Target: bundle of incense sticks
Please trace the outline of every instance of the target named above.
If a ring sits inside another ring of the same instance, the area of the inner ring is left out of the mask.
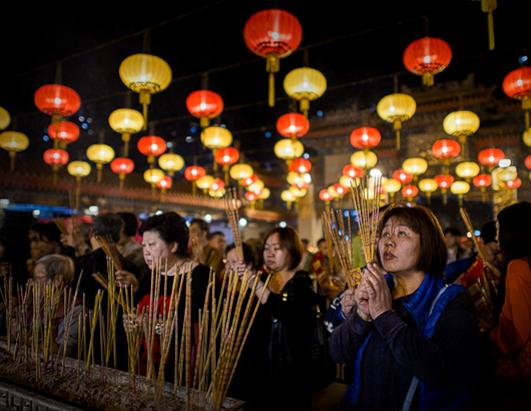
[[[111,258],[114,265],[117,270],[122,270],[121,257],[119,252],[114,241],[110,237],[106,236],[95,236],[96,239],[101,246],[106,255]]]
[[[379,211],[381,187],[381,176],[365,176],[357,179],[357,184],[351,185],[350,190],[354,208],[358,214],[359,231],[362,243],[363,251],[366,263],[373,261],[375,257],[378,225],[379,221]]]
[[[237,193],[235,188],[229,188],[226,192],[224,199],[225,209],[230,228],[233,235],[234,242],[236,251],[239,258],[243,261],[243,254],[242,241],[240,232],[238,228],[239,216],[239,211],[240,201],[238,200]]]

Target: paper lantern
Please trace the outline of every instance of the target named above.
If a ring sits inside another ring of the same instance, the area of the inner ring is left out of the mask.
[[[453,194],[458,196],[459,206],[462,207],[463,205],[463,196],[470,191],[470,184],[464,181],[456,181],[451,185],[450,189]]]
[[[529,130],[524,131],[522,137],[522,139],[524,143],[527,147],[531,147],[531,129],[527,129]]]
[[[276,124],[277,131],[284,137],[291,138],[297,138],[302,137],[308,133],[310,127],[310,123],[308,119],[303,115],[299,113],[288,113],[279,117]]]
[[[308,173],[311,171],[312,167],[310,160],[302,158],[298,158],[294,160],[293,160],[290,165],[289,167],[289,171],[294,171],[300,173]]]
[[[202,128],[208,127],[210,120],[220,115],[224,107],[223,99],[219,94],[209,90],[199,90],[191,93],[186,100],[186,106],[191,115],[200,119],[200,124]]]
[[[382,119],[388,122],[393,123],[393,127],[395,131],[396,139],[396,146],[397,150],[400,150],[400,132],[403,122],[408,120],[416,113],[416,101],[409,95],[401,93],[395,93],[384,97],[377,103],[377,113]]]
[[[162,91],[168,87],[172,79],[172,72],[168,63],[159,57],[153,55],[142,53],[138,53],[125,58],[121,63],[119,69],[119,74],[122,81],[127,87],[135,92],[139,93],[139,101],[143,107],[144,129],[145,131],[148,121],[148,107],[151,101],[151,95]]]
[[[344,166],[342,170],[342,175],[345,176],[349,177],[353,179],[359,177],[357,178],[361,178],[364,174],[364,172],[362,168],[354,166],[350,164],[345,166]]]
[[[446,174],[442,174],[434,177],[435,180],[443,195],[443,204],[447,204],[447,191],[451,186],[454,181],[454,177],[452,175]]]
[[[102,144],[93,144],[87,148],[86,152],[88,159],[96,163],[97,167],[97,181],[100,182],[103,165],[108,163],[112,161],[115,155],[114,149],[108,145]]]
[[[165,171],[172,177],[175,173],[175,172],[179,171],[184,167],[185,163],[183,157],[177,154],[172,153],[168,153],[160,156],[158,160],[159,167]]]
[[[290,71],[284,80],[284,88],[287,95],[300,102],[300,109],[307,118],[310,102],[322,96],[326,90],[327,86],[327,82],[326,79],[322,73],[315,69],[307,67],[302,67]]]
[[[403,63],[408,70],[413,73],[422,76],[423,84],[428,87],[434,85],[434,75],[443,71],[450,63],[452,56],[452,52],[448,43],[441,39],[429,37],[416,40],[409,44],[405,50],[403,56]]]
[[[166,142],[162,137],[151,135],[153,136],[145,136],[139,139],[137,146],[140,153],[146,156],[149,164],[153,164],[155,157],[160,155],[165,152],[167,147]]]
[[[54,183],[56,178],[56,173],[60,167],[68,163],[69,159],[69,156],[67,151],[60,149],[48,149],[43,153],[43,158],[46,164],[51,165],[54,173]]]
[[[253,174],[253,169],[250,165],[243,163],[239,163],[241,164],[236,164],[231,167],[230,170],[230,177],[235,180],[240,181],[247,178],[251,177]]]
[[[214,157],[215,158],[215,162],[224,168],[228,168],[228,166],[235,164],[239,159],[240,155],[238,149],[232,147],[229,147],[216,150]]]
[[[377,163],[378,159],[375,153],[371,151],[356,151],[351,155],[350,159],[351,165],[363,169],[369,169],[374,167]]]
[[[417,187],[413,185],[407,185],[402,188],[402,196],[410,201],[418,195],[418,191],[419,191]]]
[[[210,189],[210,190],[214,191],[218,191],[222,189],[224,189],[225,185],[223,181],[224,180],[218,179],[220,178],[216,178],[211,182]]]
[[[122,140],[124,143],[124,157],[129,156],[129,144],[131,135],[139,132],[143,129],[145,124],[143,114],[136,110],[127,108],[121,108],[113,111],[108,118],[108,122],[111,128],[116,132],[122,134]]]
[[[391,200],[393,200],[396,192],[400,191],[401,187],[401,182],[393,178],[389,179],[387,179],[383,181],[383,187],[384,191],[390,194]]]
[[[358,149],[371,149],[375,147],[380,143],[381,139],[381,135],[379,131],[375,128],[371,127],[361,127],[352,131],[350,135],[350,144],[354,147]]]
[[[53,123],[49,125],[48,129],[48,133],[51,139],[55,141],[56,140],[64,146],[78,140],[80,133],[79,127],[75,123],[68,121],[64,120],[62,121]]]
[[[302,39],[302,28],[297,18],[291,14],[283,10],[277,9],[270,9],[261,11],[251,16],[245,24],[243,33],[246,45],[252,52],[262,57],[266,58],[266,70],[269,74],[269,85],[268,104],[273,108],[275,99],[274,92],[274,74],[279,71],[279,59],[287,56],[297,49]]]
[[[490,186],[492,183],[492,179],[490,175],[488,174],[480,174],[473,178],[473,182],[474,186],[478,188],[483,189]]]
[[[198,188],[202,190],[206,193],[209,188],[214,180],[214,179],[215,178],[210,175],[205,175],[197,179],[195,183],[197,187]]]
[[[250,185],[246,187],[247,190],[256,194],[258,194],[264,189],[265,185],[263,181],[261,180],[257,180]]]
[[[185,168],[184,174],[187,181],[195,181],[202,177],[206,175],[206,170],[202,167],[196,165],[192,165]]]
[[[402,169],[398,169],[393,172],[392,177],[397,180],[402,184],[406,184],[413,180],[413,175],[409,173],[408,173]]]
[[[133,172],[135,164],[131,159],[122,157],[118,157],[113,160],[110,165],[111,171],[119,176],[120,188],[124,188],[123,187],[124,182],[127,175]]]
[[[258,200],[265,200],[269,198],[271,193],[269,189],[268,188],[264,188],[260,194],[257,197]]]
[[[38,109],[46,114],[52,116],[52,122],[58,121],[58,117],[66,117],[76,113],[79,109],[81,102],[79,94],[71,88],[60,84],[49,84],[40,87],[34,94],[34,102]]]
[[[480,168],[478,164],[474,162],[462,162],[457,165],[455,171],[457,175],[458,176],[462,178],[467,180],[471,179],[479,174],[480,170]]]
[[[258,197],[255,193],[251,192],[246,192],[244,196],[246,200],[250,202],[250,203],[254,203],[256,201]]]
[[[85,177],[89,175],[91,171],[91,167],[89,163],[84,161],[73,161],[68,164],[67,169],[68,173],[78,179]]]
[[[407,158],[402,164],[402,167],[405,172],[413,175],[414,178],[421,174],[425,173],[428,167],[428,163],[425,159],[418,157]]]
[[[478,131],[480,124],[480,119],[476,114],[470,111],[456,111],[447,115],[443,121],[443,127],[446,133],[458,138],[461,145],[462,152],[464,157],[467,158],[466,149],[466,138]]]
[[[172,180],[170,176],[165,176],[156,182],[156,187],[158,188],[164,193],[166,190],[171,189],[173,181]]]
[[[211,126],[204,129],[201,134],[201,141],[205,147],[214,150],[227,147],[232,144],[233,138],[231,132],[227,129],[223,127],[215,126]]]
[[[274,147],[274,152],[277,157],[288,161],[299,157],[303,155],[304,150],[304,146],[300,141],[292,139],[282,139],[277,142]]]
[[[505,153],[500,149],[494,148],[485,149],[481,150],[478,154],[478,160],[480,164],[489,168],[490,169],[498,165],[499,161],[505,158]]]
[[[144,180],[148,183],[152,185],[152,187],[155,187],[156,183],[160,180],[165,177],[165,175],[163,171],[159,169],[155,168],[150,168],[143,173]]]
[[[296,199],[304,197],[307,193],[307,190],[305,189],[301,189],[295,186],[291,186],[289,189],[289,191],[293,194]]]
[[[517,99],[522,101],[522,108],[525,112],[525,126],[526,130],[530,128],[529,111],[531,108],[531,67],[522,67],[512,71],[504,78],[503,85],[503,89],[506,95],[512,98]]]
[[[425,193],[428,201],[430,204],[431,194],[437,190],[438,186],[436,180],[429,178],[424,178],[426,179],[421,179],[418,184],[419,189],[424,193]]]
[[[219,190],[209,190],[208,193],[209,196],[215,198],[222,198],[225,194],[225,189],[223,188]]]
[[[520,178],[515,178],[517,179],[505,182],[505,187],[509,189],[517,189],[521,187],[522,182]]]
[[[461,151],[460,145],[455,141],[451,139],[437,139],[432,146],[432,153],[435,159],[443,160],[443,163],[448,164],[450,159],[458,157]]]
[[[0,130],[2,130],[6,129],[9,125],[11,121],[11,117],[8,111],[4,108],[0,106]]]
[[[323,189],[319,191],[319,196],[320,200],[327,202],[331,201],[333,199],[332,196],[327,189]]]
[[[10,168],[12,172],[15,167],[15,162],[16,154],[23,151],[27,149],[29,145],[29,138],[23,133],[15,131],[5,131],[0,133],[0,147],[5,150],[9,152],[10,160]]]
[[[525,161],[525,165],[528,170],[531,170],[531,154],[530,154],[526,156]]]
[[[238,182],[244,187],[246,187],[250,185],[254,182],[259,179],[257,175],[256,174],[252,174],[252,175],[242,179]]]

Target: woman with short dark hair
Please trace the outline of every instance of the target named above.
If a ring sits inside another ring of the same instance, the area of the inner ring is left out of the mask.
[[[383,410],[410,409],[432,410],[439,409],[468,409],[470,405],[470,383],[474,381],[472,372],[478,369],[476,348],[479,336],[471,302],[465,289],[456,285],[445,287],[442,276],[446,260],[446,248],[442,231],[436,218],[429,210],[422,207],[393,206],[387,210],[380,221],[377,248],[377,261],[367,263],[359,288],[346,291],[342,298],[342,309],[345,320],[331,335],[331,355],[336,362],[354,364],[353,381],[344,398],[343,409]]]

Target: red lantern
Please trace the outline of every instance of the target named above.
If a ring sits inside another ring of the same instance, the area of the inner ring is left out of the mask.
[[[257,200],[257,195],[254,193],[249,191],[245,193],[245,198],[251,203],[252,203]]]
[[[171,189],[172,185],[172,180],[170,176],[165,176],[156,183],[157,188],[162,189],[160,190],[164,191],[168,189]]]
[[[297,18],[288,12],[278,9],[270,9],[258,12],[249,18],[246,23],[244,29],[244,37],[246,45],[251,51],[260,56],[266,58],[266,69],[269,74],[269,90],[268,105],[274,107],[274,73],[279,72],[279,59],[287,56],[297,49],[302,39],[302,28]]]
[[[332,188],[336,194],[340,197],[341,197],[347,193],[347,188],[346,188],[342,186],[338,183],[337,183],[333,185]]]
[[[210,186],[210,190],[215,191],[219,191],[223,189],[224,189],[225,185],[224,181],[218,178],[217,178],[213,180]]]
[[[525,165],[527,169],[531,170],[531,154],[529,155],[527,155],[525,159]]]
[[[454,140],[450,139],[437,139],[432,146],[432,153],[435,158],[442,160],[448,160],[457,157],[461,151],[461,147],[459,143]]]
[[[308,173],[312,170],[312,165],[310,161],[306,159],[302,158],[297,158],[290,163],[289,167],[289,171],[297,172],[302,174],[304,173]]]
[[[326,189],[322,189],[321,191],[320,189],[319,196],[320,200],[327,202],[331,201],[332,200],[332,196],[328,190]]]
[[[226,167],[236,163],[239,159],[239,152],[236,148],[232,147],[225,148],[219,149],[215,151],[215,162],[221,166]]]
[[[255,174],[254,174],[249,177],[243,178],[245,179],[240,180],[240,182],[243,187],[247,187],[249,186],[258,180],[258,176]]]
[[[449,65],[452,57],[452,52],[450,47],[446,41],[436,38],[426,37],[414,41],[408,45],[404,52],[403,59],[403,63],[408,70],[412,73],[423,76],[423,84],[426,86],[433,86],[433,76],[442,71]]]
[[[417,196],[419,191],[417,187],[413,185],[407,185],[403,187],[401,192],[403,197],[409,199],[411,199]]]
[[[152,164],[155,157],[160,155],[166,151],[166,143],[164,139],[158,136],[144,136],[137,142],[137,147],[140,153],[148,157],[148,163]]]
[[[342,175],[351,178],[359,178],[363,177],[364,173],[363,169],[349,164],[345,166],[342,170]]]
[[[122,188],[124,182],[127,175],[133,172],[135,165],[131,159],[123,157],[117,157],[110,163],[111,171],[119,175],[120,184],[120,188]]]
[[[509,189],[517,189],[521,187],[522,182],[520,178],[516,178],[515,180],[505,182],[505,187]]]
[[[525,110],[525,125],[526,129],[530,129],[529,111],[531,108],[531,67],[521,67],[521,68],[511,71],[505,78],[503,82],[503,89],[507,96],[517,99],[522,100],[522,109]]]
[[[202,167],[196,165],[192,165],[185,168],[184,175],[186,180],[189,181],[195,181],[200,178],[206,175],[206,170]]]
[[[223,99],[219,94],[208,90],[200,90],[191,93],[186,100],[186,106],[191,115],[200,119],[200,125],[204,128],[209,126],[209,119],[215,118],[220,115],[224,107]]]
[[[478,154],[478,159],[479,163],[485,166],[490,168],[494,167],[498,165],[499,161],[505,158],[505,153],[500,149],[492,148],[481,150]]]
[[[371,127],[361,127],[352,131],[350,138],[350,142],[352,146],[358,149],[371,149],[375,147],[380,143],[381,139],[381,135],[379,131],[375,128]]]
[[[302,114],[298,113],[288,113],[279,117],[276,124],[277,130],[282,136],[289,138],[295,138],[302,137],[308,133],[310,127],[310,123],[308,119]]]
[[[394,171],[392,175],[394,179],[399,181],[404,185],[408,183],[413,180],[413,175],[408,173],[402,169],[397,169],[399,170]]]
[[[478,188],[483,189],[490,186],[492,182],[492,177],[488,174],[480,174],[473,178],[473,182],[474,186]]]
[[[52,140],[57,140],[62,143],[67,144],[77,141],[79,137],[80,132],[79,128],[75,123],[68,121],[63,121],[59,122],[53,123],[48,127],[48,134]]]
[[[71,88],[60,84],[49,84],[41,87],[35,92],[34,101],[39,110],[51,116],[70,116],[78,111],[81,103],[79,94]]]
[[[455,180],[453,176],[449,175],[443,175],[438,175],[434,177],[435,181],[437,182],[438,186],[441,190],[445,190],[449,188],[454,181]]]
[[[43,158],[46,164],[53,166],[54,170],[61,166],[66,164],[69,160],[69,155],[67,151],[60,149],[48,149],[43,153]]]

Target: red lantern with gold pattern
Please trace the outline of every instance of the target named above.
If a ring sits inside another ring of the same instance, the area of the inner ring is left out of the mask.
[[[68,144],[77,141],[79,137],[80,132],[79,128],[75,123],[68,121],[59,121],[61,122],[52,123],[48,128],[48,134],[52,140],[56,140],[61,143]]]
[[[258,12],[250,17],[246,22],[243,33],[246,45],[252,52],[262,57],[266,58],[266,69],[269,74],[269,90],[268,103],[270,107],[274,106],[274,73],[279,72],[279,59],[287,56],[297,49],[302,39],[302,28],[297,18],[291,14],[283,10],[277,9],[269,9]]]
[[[413,175],[409,173],[408,173],[402,169],[398,169],[393,172],[392,176],[394,179],[399,181],[404,185],[408,183],[413,180]]]
[[[419,191],[417,187],[413,185],[407,185],[403,187],[401,192],[403,197],[408,199],[412,199],[416,197],[417,196]]]
[[[225,148],[219,149],[215,151],[215,162],[221,166],[225,168],[231,165],[236,163],[239,159],[239,152],[236,148],[232,147]]]
[[[208,127],[210,119],[214,118],[220,115],[224,107],[223,99],[219,94],[209,90],[199,90],[191,93],[186,100],[186,106],[191,115],[200,119],[200,125],[204,128]]]
[[[432,146],[432,153],[435,158],[442,160],[448,160],[456,157],[460,155],[461,150],[461,146],[457,141],[450,139],[437,139]]]
[[[381,134],[376,128],[370,127],[361,127],[352,131],[350,135],[350,142],[352,146],[358,149],[371,149],[375,147],[380,143],[381,139]]]
[[[60,116],[66,117],[76,113],[79,109],[81,103],[79,94],[71,88],[60,84],[49,84],[41,87],[34,93],[34,101],[39,110],[47,114],[55,117]]]
[[[478,160],[480,164],[489,168],[489,169],[494,167],[498,165],[499,161],[505,158],[505,154],[501,149],[495,148],[482,149],[478,154]]]
[[[113,173],[118,174],[120,183],[120,188],[122,188],[127,175],[133,172],[135,165],[132,159],[122,157],[117,157],[111,162],[110,166]]]
[[[363,169],[349,164],[345,166],[342,170],[342,175],[351,178],[359,178],[363,177],[364,173]]]
[[[154,162],[154,158],[162,154],[166,151],[166,141],[162,137],[156,136],[144,136],[137,142],[137,147],[140,153],[148,157],[148,163],[152,164]]]
[[[297,113],[288,113],[279,117],[276,124],[277,130],[279,133],[281,135],[288,138],[297,138],[302,137],[308,133],[310,127],[310,123],[308,119],[303,114]]]
[[[290,163],[289,167],[289,171],[291,171],[296,172],[301,174],[310,172],[312,168],[312,165],[310,161],[306,159],[302,158],[297,158]]]
[[[414,74],[421,75],[425,86],[432,86],[434,82],[433,78],[435,74],[439,73],[445,69],[450,63],[452,56],[452,52],[450,47],[447,42],[441,39],[429,37],[416,40],[409,44],[405,50],[403,56],[403,62],[406,68]]]

